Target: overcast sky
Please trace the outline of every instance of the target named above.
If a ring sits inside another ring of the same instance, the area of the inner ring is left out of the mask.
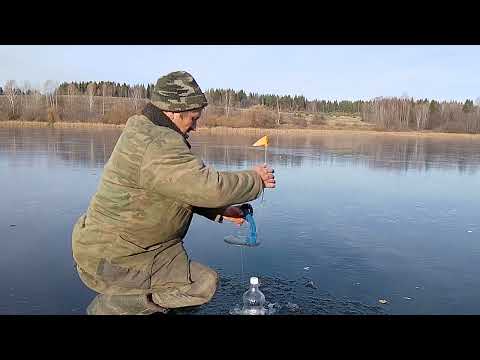
[[[0,46],[0,85],[11,78],[21,84],[26,80],[37,87],[47,80],[64,81],[112,81],[131,84],[154,83],[157,78],[171,71],[186,70],[194,76],[202,89],[215,88],[231,88],[248,92],[269,93],[283,95],[303,95],[308,98],[345,100],[370,99],[379,96],[408,96],[441,100],[456,100],[475,99],[480,96],[480,46],[313,46],[159,46],[138,46],[134,45],[116,46],[95,45],[89,46],[56,46],[36,45],[32,46]]]

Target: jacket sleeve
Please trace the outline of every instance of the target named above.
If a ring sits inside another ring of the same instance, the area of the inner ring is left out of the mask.
[[[193,207],[192,211],[196,214],[200,215],[212,221],[217,222],[223,222],[223,218],[222,216],[224,212],[228,207],[215,208],[211,208]]]
[[[250,201],[256,199],[261,193],[263,189],[263,182],[258,174],[253,170],[229,172],[220,172],[210,167],[206,167],[201,159],[195,156],[188,147],[179,134],[172,132],[154,139],[147,147],[140,170],[140,183],[144,188],[167,196],[195,207],[208,208],[220,208]]]

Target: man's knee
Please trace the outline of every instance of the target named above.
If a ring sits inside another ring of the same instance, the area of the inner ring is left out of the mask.
[[[152,297],[154,302],[163,307],[168,308],[176,308],[202,305],[210,301],[216,291],[218,282],[218,274],[210,268],[197,262],[191,261],[190,264],[190,276],[193,284],[176,288],[167,288],[162,291],[155,292]]]
[[[192,281],[202,280],[217,283],[218,281],[218,275],[216,271],[207,266],[195,261],[190,261],[190,272]]]
[[[194,261],[190,261],[190,265],[191,279],[193,283],[189,292],[189,293],[196,294],[201,297],[205,297],[208,302],[212,298],[217,288],[218,282],[218,276],[217,272],[210,268],[204,265]]]

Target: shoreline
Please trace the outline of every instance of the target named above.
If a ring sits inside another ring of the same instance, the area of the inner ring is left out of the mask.
[[[47,127],[56,128],[123,128],[125,124],[115,125],[117,124],[94,123],[70,122],[59,122],[51,124],[52,123],[37,121],[26,121],[10,120],[5,121],[0,121],[0,128],[20,128],[24,127],[31,128],[49,128]]]
[[[480,134],[435,132],[430,130],[424,131],[406,130],[408,131],[398,131],[378,130],[367,126],[364,128],[327,128],[287,128],[279,129],[255,128],[212,127],[214,128],[200,127],[196,129],[200,133],[223,134],[235,134],[246,135],[250,134],[263,135],[330,135],[337,134],[354,135],[358,134],[369,135],[377,135],[430,137],[455,137],[480,138]],[[88,123],[74,122],[59,122],[52,124],[46,122],[26,121],[10,120],[8,121],[0,121],[0,128],[77,128],[81,129],[100,128],[123,129],[125,125],[121,124]]]

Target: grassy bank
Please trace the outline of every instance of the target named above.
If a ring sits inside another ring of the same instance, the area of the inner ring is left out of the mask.
[[[236,134],[238,135],[253,134],[261,136],[266,135],[338,135],[342,134],[349,135],[364,134],[383,136],[395,136],[440,137],[446,137],[475,138],[480,139],[480,134],[450,133],[427,131],[388,131],[371,128],[351,129],[353,128],[341,128],[303,129],[268,129],[246,128],[235,128],[218,127],[214,128],[200,128],[197,130],[207,133],[221,135],[219,134],[232,135]]]
[[[431,131],[414,131],[410,130],[402,131],[392,131],[376,129],[372,126],[352,127],[340,127],[330,126],[332,127],[312,128],[282,128],[278,129],[246,128],[220,127],[200,127],[196,130],[201,133],[220,135],[256,135],[260,136],[267,135],[336,135],[343,134],[347,135],[364,134],[392,136],[442,137],[447,137],[476,138],[480,139],[480,134],[450,133]],[[50,123],[46,122],[24,121],[0,121],[0,128],[17,128],[21,127],[30,128],[74,128],[83,129],[96,128],[100,129],[105,128],[113,128],[122,129],[124,125],[107,124],[99,123],[63,122]]]

